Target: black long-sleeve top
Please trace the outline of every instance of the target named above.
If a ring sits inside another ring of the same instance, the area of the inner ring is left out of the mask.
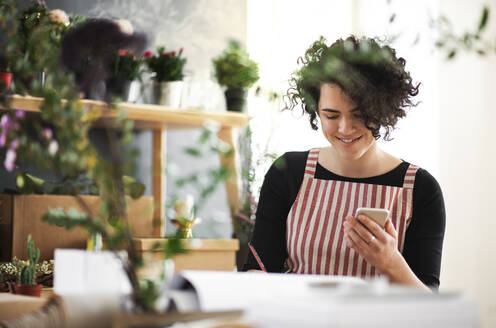
[[[267,173],[262,187],[256,215],[256,221],[253,236],[251,242],[268,272],[284,272],[284,261],[288,256],[286,245],[286,220],[289,212],[296,198],[304,177],[304,170],[309,151],[304,152],[288,152],[275,161]],[[413,209],[411,221],[406,231],[404,245],[402,254],[412,270],[423,283],[432,288],[439,288],[440,265],[445,226],[445,210],[443,197],[441,189],[436,179],[425,170],[420,168],[416,174],[413,195]],[[315,178],[326,180],[335,180],[402,187],[406,171],[410,163],[403,161],[400,165],[388,172],[378,176],[366,178],[350,178],[337,175],[317,164]],[[243,270],[260,269],[258,263],[250,252]]]

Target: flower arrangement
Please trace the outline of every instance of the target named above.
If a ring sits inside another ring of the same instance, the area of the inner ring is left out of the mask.
[[[214,66],[215,76],[219,84],[228,88],[239,88],[243,89],[250,88],[259,79],[258,68],[258,64],[249,58],[248,53],[243,49],[241,47],[239,43],[235,41],[231,41],[228,46],[219,57],[214,58],[212,61]]]
[[[145,52],[144,56],[146,64],[151,72],[155,73],[154,80],[157,82],[182,81],[184,77],[184,73],[183,71],[186,63],[186,59],[182,56],[184,49],[180,48],[178,52],[174,51],[166,52],[164,47],[158,47],[155,55],[150,51]]]
[[[141,78],[141,71],[140,69],[143,63],[142,58],[136,56],[131,50],[121,49],[113,58],[110,66],[111,78],[112,79],[131,81]]]

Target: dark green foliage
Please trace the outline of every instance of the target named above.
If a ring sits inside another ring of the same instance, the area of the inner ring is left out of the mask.
[[[150,70],[156,74],[154,78],[157,82],[179,81],[183,80],[184,76],[184,67],[186,63],[186,59],[182,55],[183,52],[182,49],[177,52],[176,51],[166,52],[164,47],[157,47],[157,54],[149,57],[145,60]]]
[[[220,56],[212,60],[215,72],[215,76],[219,84],[228,88],[249,88],[259,79],[258,64],[249,58],[248,53],[243,49],[241,47],[239,43],[235,41],[231,41],[226,50],[224,50]]]
[[[119,50],[119,52],[115,55],[110,64],[110,79],[121,81],[132,81],[141,78],[141,68],[143,63],[141,58],[137,56],[130,51],[123,50]]]

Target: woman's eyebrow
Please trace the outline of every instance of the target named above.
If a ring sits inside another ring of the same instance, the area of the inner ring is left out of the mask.
[[[340,111],[335,109],[329,108],[322,108],[321,111],[335,113],[340,113]],[[353,109],[349,111],[352,112],[358,112],[360,108],[356,107]]]
[[[323,110],[321,111],[335,113],[339,113],[341,112],[335,109],[328,108],[324,108],[320,110]]]

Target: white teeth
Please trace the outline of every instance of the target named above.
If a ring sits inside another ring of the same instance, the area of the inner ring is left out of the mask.
[[[342,139],[340,138],[341,141],[347,143],[351,143],[359,138],[351,139]]]

